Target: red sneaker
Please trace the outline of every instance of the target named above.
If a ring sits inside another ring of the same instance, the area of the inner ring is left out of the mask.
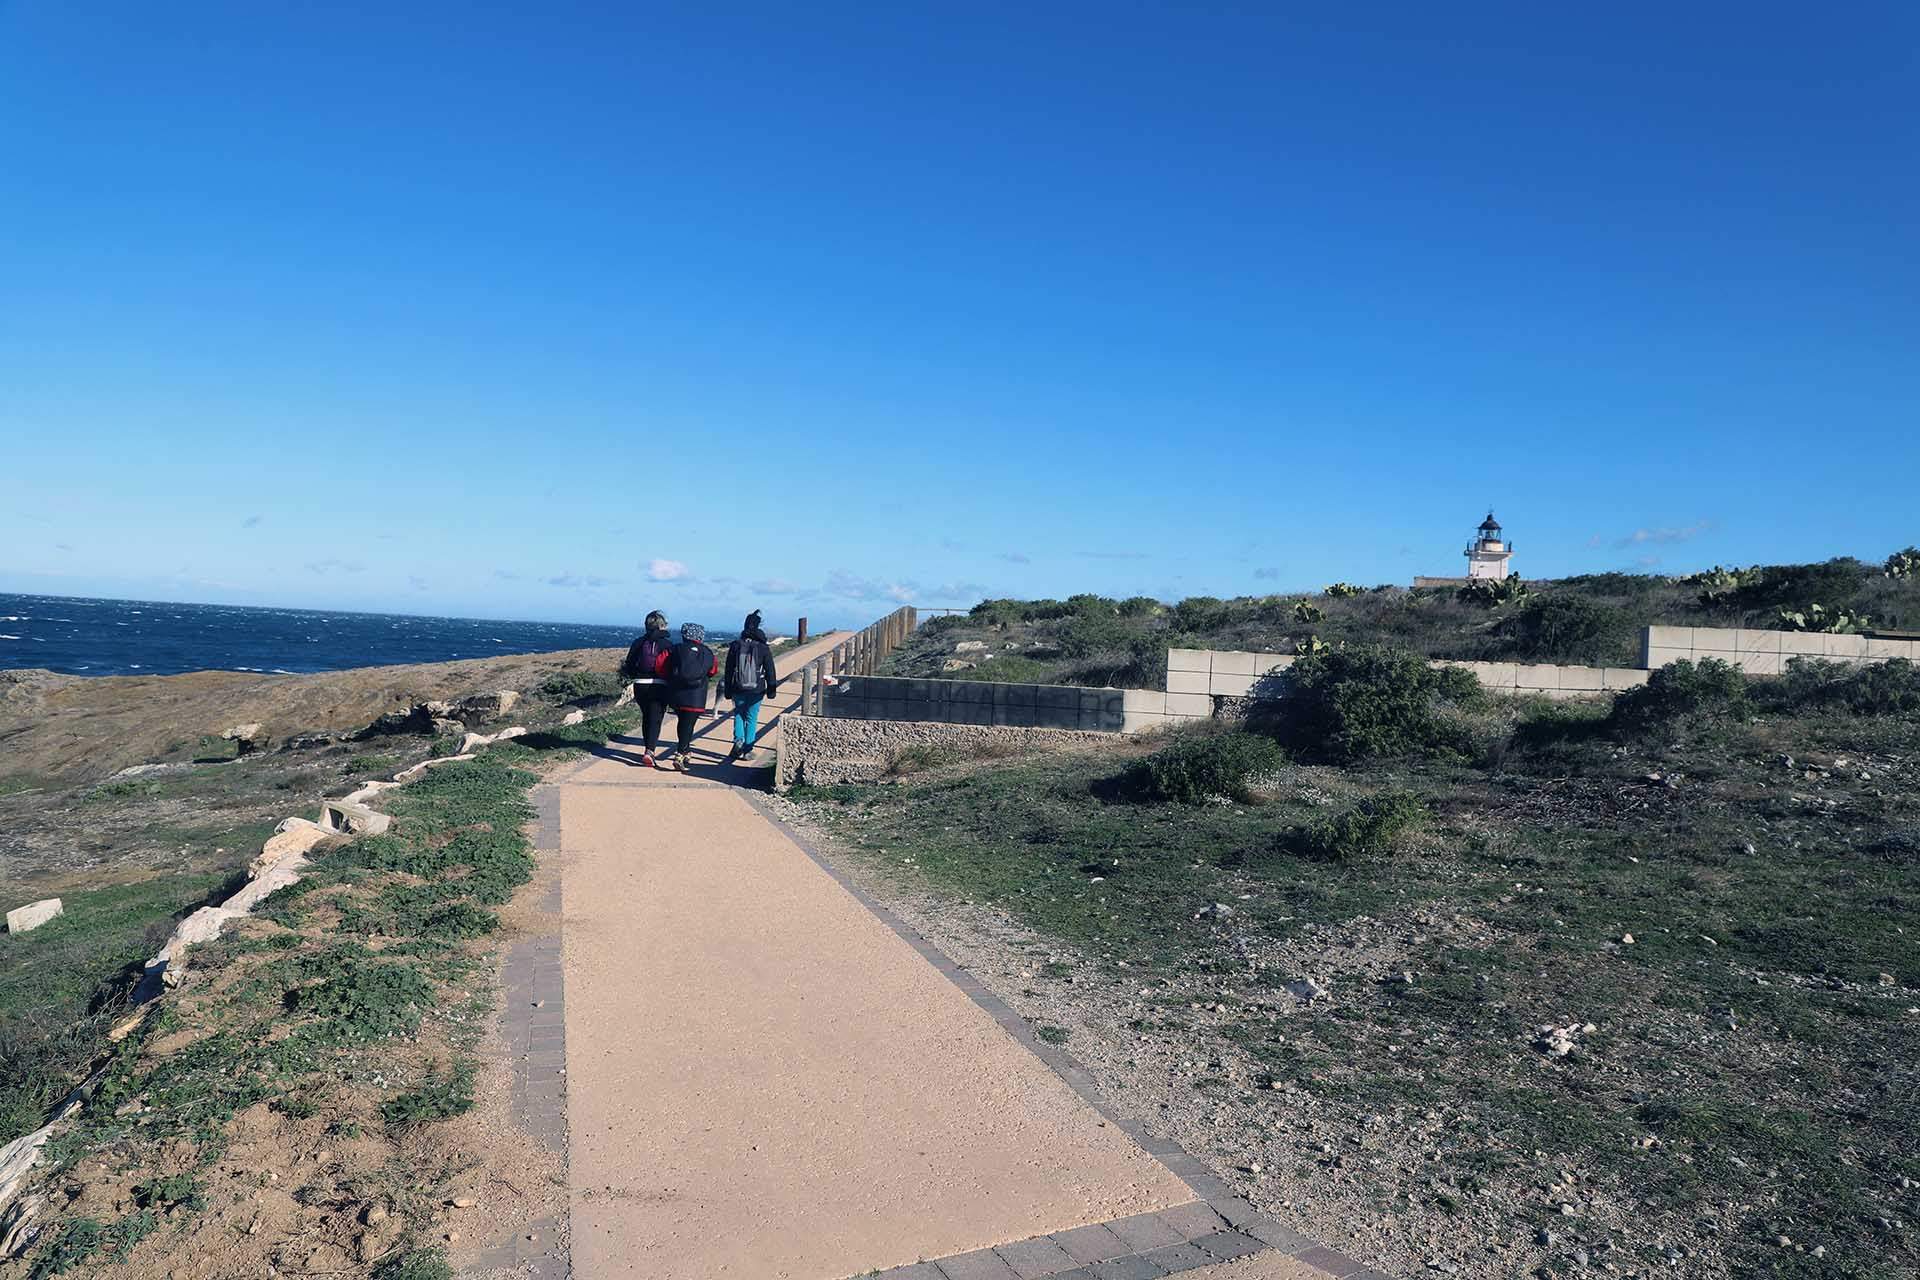
[[[655,757],[650,753],[643,753],[641,760],[642,766],[648,768],[657,768]]]

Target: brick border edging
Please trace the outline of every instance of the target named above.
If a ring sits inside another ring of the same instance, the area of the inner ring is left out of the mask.
[[[1215,1233],[1252,1239],[1323,1271],[1339,1280],[1393,1280],[1389,1276],[1266,1217],[1176,1141],[1150,1135],[1140,1123],[1119,1113],[1098,1092],[1094,1077],[1058,1047],[1040,1040],[1026,1020],[964,969],[858,884],[770,805],[764,793],[742,790],[745,800],[843,889],[973,1001],[1021,1045],[1055,1072],[1080,1098],[1183,1181],[1232,1230]],[[1009,1275],[1027,1280],[1050,1275],[1055,1280],[1091,1280],[1124,1272],[1079,1269],[1055,1271],[1016,1269],[1000,1252],[1070,1235],[1063,1232],[931,1262],[923,1262],[876,1273],[873,1280],[984,1280]],[[1179,1270],[1222,1262],[1225,1257],[1209,1256],[1180,1265]],[[1159,1270],[1133,1273],[1145,1276],[1169,1274],[1162,1263]],[[1160,1215],[1134,1215],[1119,1224]],[[1004,1271],[992,1271],[996,1258]],[[1097,1224],[1102,1231],[1113,1224]]]
[[[564,991],[559,779],[572,770],[565,770],[534,787],[529,794],[535,810],[534,847],[542,868],[551,868],[552,880],[538,906],[554,918],[552,930],[519,941],[507,951],[501,970],[502,1030],[513,1065],[509,1115],[541,1147],[560,1156],[564,1169],[568,1159],[568,1122],[566,1104],[565,997]],[[515,1270],[527,1280],[571,1280],[571,1261],[567,1243],[568,1211],[564,1202],[559,1214],[516,1229],[511,1239],[490,1245],[476,1256],[464,1271]]]

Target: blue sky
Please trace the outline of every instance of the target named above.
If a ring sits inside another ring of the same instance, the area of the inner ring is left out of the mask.
[[[1493,504],[1528,575],[1884,554],[1918,539],[1920,121],[1915,98],[1920,11],[1907,4],[1240,6],[1097,4],[762,5],[66,3],[12,0],[0,4],[0,439],[11,474],[0,516],[0,589],[622,622],[658,603],[673,613],[866,620],[901,598],[962,605],[984,594],[1233,594],[1456,571],[1467,532]]]

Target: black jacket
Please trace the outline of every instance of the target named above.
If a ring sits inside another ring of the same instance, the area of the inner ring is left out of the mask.
[[[780,682],[775,669],[772,651],[766,642],[743,635],[729,647],[723,689],[728,697],[743,699],[769,695],[777,689]],[[743,688],[739,680],[739,667],[743,651],[750,645],[755,651],[761,679],[757,687]]]
[[[706,644],[682,640],[660,659],[659,672],[666,682],[669,704],[680,710],[705,710],[707,701],[708,681],[718,670],[718,660]]]
[[[620,677],[637,682],[634,690],[637,701],[664,699],[666,695],[665,683],[660,678],[654,664],[645,661],[642,655],[650,640],[656,656],[671,649],[673,642],[666,630],[648,631],[634,641],[620,669]]]

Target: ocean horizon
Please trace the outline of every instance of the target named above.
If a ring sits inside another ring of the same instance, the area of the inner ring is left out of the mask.
[[[626,647],[640,631],[639,619],[631,625],[499,620],[348,611],[0,593],[0,669],[38,668],[79,676],[170,675],[205,669],[300,675],[368,666],[436,662],[573,649]],[[735,632],[708,627],[709,637],[724,642]]]

